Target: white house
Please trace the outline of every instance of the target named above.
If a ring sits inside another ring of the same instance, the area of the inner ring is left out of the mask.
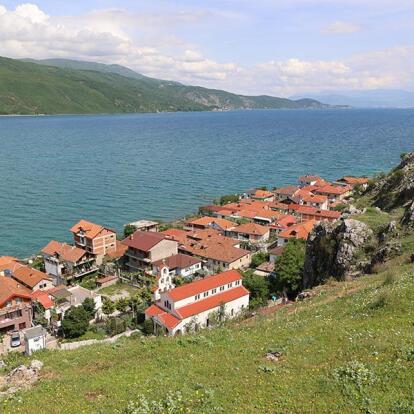
[[[174,277],[175,276],[190,277],[202,269],[202,261],[196,257],[183,254],[180,253],[155,262],[153,264],[153,274],[157,275],[163,273],[160,271],[164,268],[168,268],[168,274]]]
[[[244,309],[248,307],[249,301],[249,292],[242,284],[242,276],[236,270],[229,270],[173,289],[160,292],[160,298],[157,302],[146,309],[145,314],[146,319],[152,319],[156,333],[160,329],[165,331],[170,335],[181,334],[191,329],[195,329],[207,327],[211,326],[211,321],[212,313],[218,312],[222,309],[226,317],[232,318],[239,314]]]

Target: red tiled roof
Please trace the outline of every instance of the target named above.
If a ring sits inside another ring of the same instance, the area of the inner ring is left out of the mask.
[[[323,203],[327,201],[327,196],[321,195],[317,195],[309,193],[307,194],[302,194],[300,198],[304,201],[306,202]]]
[[[40,251],[51,256],[59,255],[62,260],[74,263],[78,262],[85,254],[86,256],[86,251],[77,247],[73,246],[53,240],[52,240]]]
[[[166,266],[170,269],[172,269],[181,268],[181,269],[189,267],[198,263],[201,263],[201,260],[196,258],[192,256],[186,255],[179,253],[179,254],[168,257],[162,260],[159,260],[153,263],[156,266],[160,268],[161,267],[165,265]]]
[[[25,265],[23,265],[17,262],[11,262],[0,266],[0,271],[3,270],[3,271],[7,269],[11,271],[13,278],[17,280],[23,284],[33,289],[37,284],[43,280],[51,280],[46,274],[36,269],[31,268]]]
[[[158,307],[158,306],[154,304],[145,310],[145,315],[149,317],[153,317],[156,316],[160,321],[164,325],[170,330],[172,329],[180,323],[180,319]]]
[[[257,189],[253,195],[251,196],[254,198],[267,198],[274,197],[274,194],[271,192],[265,190]]]
[[[175,311],[180,315],[182,319],[185,319],[200,313],[220,306],[221,304],[230,302],[250,294],[249,291],[243,286],[238,286],[238,287],[226,290],[222,293],[213,295],[205,299],[199,300],[188,305],[181,307]]]
[[[18,262],[18,259],[14,257],[10,256],[3,256],[1,257],[0,258],[0,266],[4,265],[11,262]]]
[[[283,253],[284,249],[284,247],[282,246],[278,246],[269,250],[268,253],[271,255],[279,256]]]
[[[75,234],[79,233],[82,229],[85,233],[86,237],[91,239],[95,238],[98,234],[105,230],[109,232],[115,233],[114,231],[97,224],[82,219],[71,228],[70,231]]]
[[[99,284],[102,284],[118,279],[118,276],[104,276],[106,277],[102,277],[97,280],[98,285]]]
[[[15,297],[21,297],[27,299],[31,299],[31,294],[30,290],[20,284],[16,281],[8,277],[0,276],[0,308],[8,301]]]
[[[54,303],[50,298],[48,293],[44,291],[38,290],[34,292],[31,294],[32,298],[39,302],[46,310],[52,308],[54,305]]]
[[[318,218],[324,218],[339,219],[342,215],[339,211],[331,210],[318,209],[318,208],[312,206],[308,206],[300,205],[296,210],[298,214],[315,216],[313,217]]]
[[[316,193],[321,194],[326,194],[330,195],[331,194],[336,195],[340,195],[345,193],[349,191],[351,187],[347,186],[344,186],[327,184],[315,190]]]
[[[237,233],[241,233],[253,235],[258,235],[262,236],[269,232],[269,228],[258,224],[252,223],[245,223],[233,228],[231,231]]]
[[[352,186],[366,184],[369,182],[368,178],[364,177],[345,176],[338,180],[340,182],[344,182],[347,184]]]
[[[292,226],[286,230],[282,231],[279,235],[279,237],[284,238],[289,238],[304,239],[306,240],[309,234],[312,230],[315,224],[315,220],[308,220],[310,221],[305,221]]]
[[[151,232],[136,230],[132,235],[127,238],[123,240],[123,244],[129,247],[144,251],[148,251],[152,249],[156,245],[162,241],[168,239],[165,234],[157,232]]]
[[[234,223],[228,220],[213,217],[205,216],[200,218],[199,218],[189,222],[188,224],[191,225],[195,225],[208,227],[209,226],[213,223],[215,223],[223,229],[227,229],[234,226]]]
[[[237,271],[233,270],[229,270],[224,272],[204,278],[204,279],[192,282],[173,289],[168,292],[169,296],[175,301],[179,301],[183,299],[187,298],[211,289],[242,279],[242,276]]]
[[[277,194],[280,194],[292,196],[293,195],[300,189],[298,186],[287,186],[276,189],[274,192]]]

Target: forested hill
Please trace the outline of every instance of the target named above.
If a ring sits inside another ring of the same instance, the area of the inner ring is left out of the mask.
[[[149,78],[122,66],[67,60],[24,61],[0,57],[0,114],[77,114],[100,113],[124,113],[170,111],[194,111],[267,108],[271,109],[286,108],[322,108],[327,106],[315,100],[308,99],[292,100],[267,96],[242,96],[223,91],[184,85],[177,82]]]

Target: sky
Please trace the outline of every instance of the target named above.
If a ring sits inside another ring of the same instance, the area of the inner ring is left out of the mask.
[[[30,2],[0,0],[0,55],[15,58],[68,58],[124,65],[144,75],[246,94],[264,94],[278,96],[307,95],[320,92],[377,89],[401,89],[414,91],[414,0],[213,0],[209,1],[189,0],[73,0],[41,0]]]

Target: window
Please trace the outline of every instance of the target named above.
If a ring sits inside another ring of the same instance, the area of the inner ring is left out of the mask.
[[[232,283],[230,283],[226,286],[229,288],[233,287],[232,286]]]
[[[209,293],[208,292],[204,292],[203,296],[206,297],[207,297]]]
[[[235,283],[236,286],[240,285],[240,280],[237,280]]]
[[[234,316],[234,309],[231,309],[231,316]]]
[[[212,289],[212,294],[215,294],[217,290],[216,288],[214,289]]]
[[[225,288],[225,286],[220,286],[220,291],[223,291]]]
[[[198,294],[195,296],[195,300],[201,299],[200,298],[200,294]]]

